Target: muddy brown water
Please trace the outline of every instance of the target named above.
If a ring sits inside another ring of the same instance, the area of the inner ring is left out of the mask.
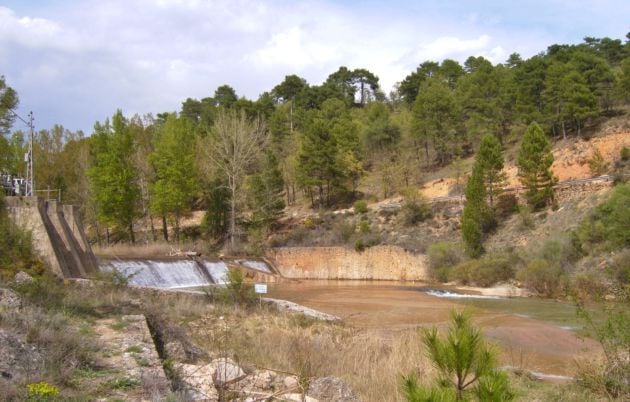
[[[455,309],[461,309],[468,304],[473,313],[473,321],[482,328],[485,335],[501,348],[500,360],[503,365],[521,367],[539,373],[563,376],[574,376],[575,360],[579,358],[594,358],[600,355],[601,349],[595,341],[581,337],[574,331],[558,324],[558,319],[535,319],[510,311],[510,307],[494,308],[491,301],[485,300],[482,306],[466,303],[465,299],[454,300],[432,296],[425,293],[427,285],[410,283],[350,281],[328,281],[311,280],[271,285],[268,296],[292,301],[340,317],[347,324],[385,340],[390,339],[398,332],[433,325],[443,328],[447,327],[451,312]],[[552,317],[556,309],[562,312],[569,306],[543,300],[539,307],[534,299],[520,299],[523,303],[533,304],[528,307],[534,318],[538,309],[543,317]],[[520,303],[519,299],[501,299],[499,303],[512,303],[516,306]],[[515,306],[513,311],[520,311]]]

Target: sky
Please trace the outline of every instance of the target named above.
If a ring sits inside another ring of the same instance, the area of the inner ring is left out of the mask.
[[[19,115],[25,116],[33,110],[36,129],[50,128],[55,124],[90,134],[95,121],[102,122],[119,108],[126,115],[179,111],[185,98],[211,97],[217,87],[226,84],[232,86],[239,96],[255,99],[282,81],[286,75],[297,74],[316,86],[341,66],[369,69],[379,77],[381,86],[386,93],[423,61],[450,58],[463,62],[468,56],[483,56],[495,63],[504,62],[513,51],[527,58],[556,43],[580,43],[585,36],[623,39],[630,30],[630,1],[580,0],[511,1],[507,0],[457,1],[392,0],[388,1],[330,0],[224,1],[200,0],[0,0],[0,73],[20,97]],[[24,129],[17,120],[13,129]]]

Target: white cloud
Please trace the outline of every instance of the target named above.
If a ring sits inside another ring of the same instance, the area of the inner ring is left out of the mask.
[[[307,40],[303,31],[298,27],[293,27],[285,31],[273,35],[263,48],[256,50],[253,54],[246,56],[246,60],[261,64],[265,67],[269,68],[276,67],[287,67],[299,70],[309,66],[315,66],[326,65],[337,58],[338,50],[336,46]]]
[[[484,50],[491,44],[491,37],[485,34],[473,39],[463,39],[451,36],[440,37],[428,43],[419,46],[414,55],[417,60],[431,60],[440,61],[446,58],[452,58],[459,59],[463,55],[469,56]]]

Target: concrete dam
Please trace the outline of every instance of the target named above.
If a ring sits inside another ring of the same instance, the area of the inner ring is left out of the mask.
[[[15,224],[31,232],[35,251],[51,270],[56,275],[63,278],[83,278],[98,271],[98,263],[93,253],[76,210],[73,205],[61,205],[55,200],[44,200],[37,197],[6,197],[6,203],[9,215]]]

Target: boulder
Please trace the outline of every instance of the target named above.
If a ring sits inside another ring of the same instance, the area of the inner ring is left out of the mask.
[[[288,376],[283,380],[283,384],[286,389],[289,390],[294,389],[298,389],[298,380],[296,376]]]
[[[4,329],[0,329],[0,376],[5,379],[14,381],[20,379],[20,377],[39,372],[43,366],[43,359],[39,351],[33,345],[29,345],[22,336]]]
[[[5,288],[0,288],[0,311],[5,310],[15,310],[20,308],[21,304],[21,300],[19,295],[15,292],[9,289]]]
[[[33,282],[35,282],[34,281],[33,277],[26,273],[22,271],[20,271],[14,276],[13,281],[16,285],[20,285],[29,284]]]
[[[218,393],[214,384],[214,377],[217,370],[210,364],[203,365],[179,364],[175,366],[181,383],[185,391],[187,400],[202,401],[218,401]]]
[[[349,402],[359,402],[359,400],[349,387],[340,379],[336,377],[330,376],[328,377],[318,378],[311,381],[308,388],[307,395],[308,395],[322,401]]]
[[[234,382],[238,381],[240,379],[245,377],[245,373],[234,361],[229,358],[219,358],[214,360],[209,364],[215,369],[214,376],[214,385],[220,386]]]

